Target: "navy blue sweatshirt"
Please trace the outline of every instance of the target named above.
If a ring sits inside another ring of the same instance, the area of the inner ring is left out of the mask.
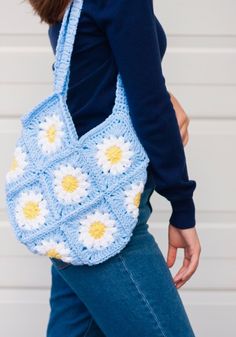
[[[174,226],[180,228],[189,228],[195,226],[195,209],[193,199],[193,192],[196,186],[196,182],[189,179],[186,164],[185,154],[175,113],[163,76],[161,62],[166,50],[167,42],[165,32],[154,13],[152,0],[84,0],[83,6],[73,49],[67,103],[79,137],[103,121],[111,112],[114,104],[117,72],[120,72],[126,92],[132,121],[135,130],[150,159],[149,168],[152,172],[156,191],[170,201],[172,208],[170,223]],[[49,37],[54,53],[61,24],[60,22],[49,26]]]

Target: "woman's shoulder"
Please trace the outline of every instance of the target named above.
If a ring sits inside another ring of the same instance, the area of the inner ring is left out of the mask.
[[[134,13],[141,5],[142,7],[143,8],[147,8],[145,9],[153,10],[153,0],[84,0],[84,5],[87,7],[95,9],[99,12],[99,11],[106,10],[110,11],[113,9],[119,10],[117,9],[123,8],[127,10],[128,11],[130,7]]]
[[[55,23],[48,26],[48,36],[52,47],[55,54],[57,42],[61,26],[61,22],[62,24],[61,20],[60,22]]]
[[[135,21],[137,18],[141,25],[142,20],[148,17],[152,18],[154,14],[153,0],[85,0],[85,9],[92,15],[90,16],[100,21],[106,23],[104,24],[109,24],[114,21],[125,19],[126,22],[131,21]]]

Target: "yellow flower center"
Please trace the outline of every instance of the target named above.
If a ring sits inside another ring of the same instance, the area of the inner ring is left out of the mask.
[[[89,230],[89,234],[95,239],[100,239],[104,235],[106,227],[105,224],[99,221],[96,221],[92,223]]]
[[[14,158],[11,164],[10,169],[12,171],[16,170],[18,166],[18,163],[16,159]]]
[[[113,164],[115,164],[121,160],[122,156],[122,152],[121,148],[115,145],[110,147],[106,150],[106,155],[108,160]]]
[[[35,219],[40,213],[40,211],[39,204],[36,202],[31,202],[31,201],[26,203],[23,209],[23,213],[26,219],[31,220]]]
[[[53,249],[49,249],[46,254],[46,256],[48,256],[50,258],[61,259],[62,257],[60,253],[59,254],[55,248],[51,248]]]
[[[134,205],[138,208],[140,204],[141,197],[141,193],[139,192],[135,195],[134,200]]]
[[[52,125],[52,126],[48,128],[47,132],[47,136],[46,134],[48,140],[50,143],[54,143],[56,138],[56,129],[54,125]]]
[[[69,193],[71,193],[75,191],[79,186],[79,182],[77,178],[71,175],[66,175],[68,176],[64,176],[62,180],[62,186],[64,190],[65,191]]]

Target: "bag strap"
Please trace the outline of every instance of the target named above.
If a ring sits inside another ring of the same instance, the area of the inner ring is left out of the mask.
[[[61,26],[58,39],[56,50],[56,55],[54,76],[54,91],[61,93],[66,93],[67,91],[68,80],[70,68],[70,64],[73,47],[77,28],[80,16],[83,3],[83,0],[75,0],[70,2],[66,9]]]
[[[66,9],[61,26],[58,39],[56,50],[56,57],[54,67],[54,91],[61,94],[66,97],[67,95],[70,72],[70,65],[74,42],[84,0],[73,0]],[[118,73],[117,77],[115,102],[114,109],[116,111],[123,111],[128,109],[128,106],[120,74]],[[125,111],[126,114],[129,111]]]
[[[56,86],[58,81],[57,77],[59,74],[59,65],[62,57],[64,44],[65,40],[67,25],[68,25],[68,21],[69,13],[71,9],[71,6],[69,5],[66,10],[64,16],[58,38],[56,48],[54,67],[54,88],[56,91]]]

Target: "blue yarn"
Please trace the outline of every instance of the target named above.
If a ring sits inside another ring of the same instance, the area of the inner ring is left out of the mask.
[[[66,103],[66,98],[70,73],[70,63],[74,40],[81,11],[83,4],[83,0],[75,0],[67,7],[63,20],[57,45],[54,75],[54,92],[35,107],[27,114],[21,117],[22,129],[21,134],[16,144],[15,157],[12,168],[6,175],[6,197],[9,219],[18,240],[28,248],[33,253],[57,258],[75,265],[91,265],[103,262],[123,249],[130,239],[134,228],[138,220],[139,205],[140,199],[147,177],[147,168],[149,161],[147,154],[136,134],[129,113],[129,109],[125,92],[120,74],[118,74],[117,81],[115,104],[111,113],[104,121],[79,138]],[[106,138],[109,145],[103,143]],[[108,150],[111,156],[108,160]]]

